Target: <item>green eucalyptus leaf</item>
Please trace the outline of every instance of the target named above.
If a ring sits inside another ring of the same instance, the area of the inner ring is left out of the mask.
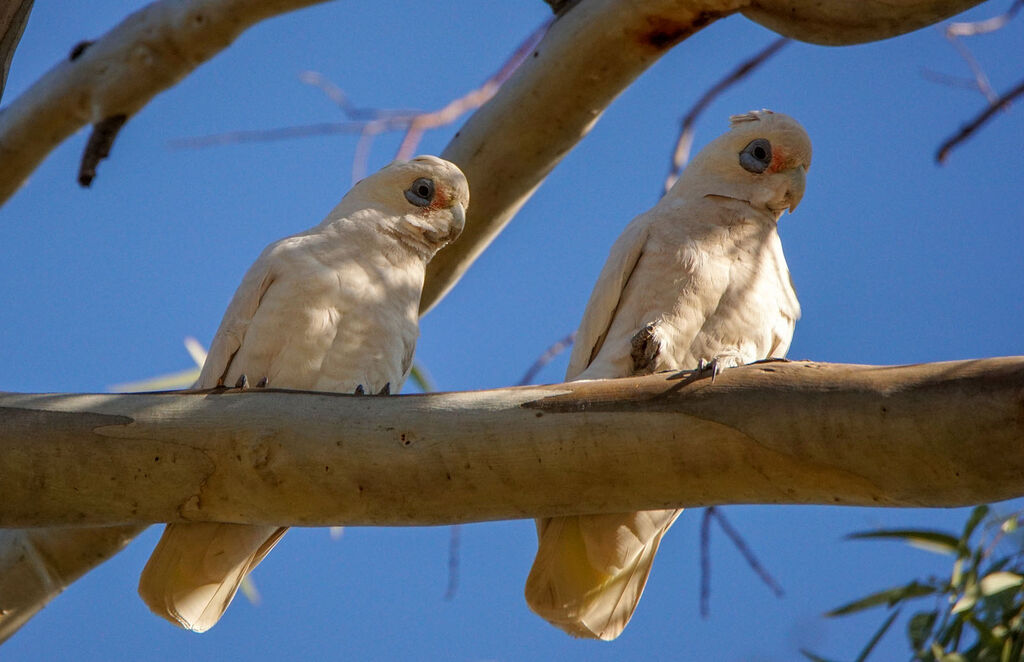
[[[896,609],[883,623],[881,627],[876,632],[855,660],[855,662],[865,662],[868,656],[874,648],[891,626],[900,613],[900,609]]]
[[[939,591],[936,587],[918,583],[914,581],[907,585],[880,591],[827,612],[825,616],[832,617],[848,614],[881,605],[892,606],[905,599],[934,594]]]
[[[922,648],[931,635],[934,626],[938,616],[938,611],[933,611],[929,612],[918,612],[911,618],[907,626],[908,634],[912,648],[916,651]]]
[[[860,539],[888,539],[899,540],[918,548],[938,553],[956,555],[958,551],[960,543],[954,535],[938,531],[907,529],[881,529],[856,533],[846,536],[847,540]]]
[[[1024,577],[1014,572],[1002,571],[1000,572],[993,572],[983,577],[980,582],[980,591],[982,595],[987,596],[993,595],[1009,589],[1019,587],[1024,581]]]
[[[974,508],[965,526],[959,542],[966,548],[969,539],[976,528],[990,512],[989,506],[985,505],[981,505]]]

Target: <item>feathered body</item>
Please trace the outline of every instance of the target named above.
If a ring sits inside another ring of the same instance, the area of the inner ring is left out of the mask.
[[[425,156],[394,163],[358,183],[319,226],[269,245],[246,274],[224,316],[194,389],[233,386],[244,375],[249,385],[351,393],[360,388],[367,394],[398,390],[410,370],[418,332],[419,304],[426,265],[434,254],[462,231],[469,194],[466,179],[455,165],[435,157]],[[154,612],[187,629],[203,632],[219,620],[242,580],[283,536],[286,528],[220,523],[169,524],[141,576],[138,592]]]
[[[633,220],[613,246],[583,315],[566,376],[568,380],[624,377],[665,370],[695,369],[711,363],[713,370],[786,355],[800,311],[777,233],[777,222],[783,210],[795,208],[803,193],[804,175],[812,157],[810,142],[801,126],[785,115],[759,111],[732,117],[732,130],[702,149],[666,196],[652,209]],[[539,549],[526,585],[526,599],[535,612],[574,636],[612,640],[624,630],[643,592],[658,545],[681,510],[662,510],[633,513],[538,519]]]

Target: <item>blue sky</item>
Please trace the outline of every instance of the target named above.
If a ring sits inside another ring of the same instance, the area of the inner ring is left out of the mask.
[[[352,0],[315,7],[263,23],[130,120],[89,191],[74,184],[85,131],[56,149],[0,213],[0,391],[85,392],[190,367],[181,339],[190,334],[208,343],[244,271],[266,243],[318,223],[348,189],[355,138],[332,136],[183,150],[167,146],[174,138],[340,120],[338,111],[319,91],[298,82],[301,70],[320,70],[363,106],[437,108],[481,83],[548,14],[541,0],[490,2]],[[781,600],[772,596],[720,534],[713,539],[712,618],[698,618],[698,512],[684,514],[664,541],[644,599],[625,635],[612,644],[572,640],[528,612],[521,591],[535,548],[534,524],[525,520],[462,527],[460,585],[454,599],[445,601],[449,528],[351,528],[336,542],[322,529],[292,530],[254,574],[263,599],[257,607],[239,598],[216,628],[204,635],[187,634],[150,615],[134,592],[138,574],[157,537],[154,529],[72,587],[2,647],[4,660],[264,659],[583,660],[793,660],[801,647],[850,660],[884,617],[881,612],[831,622],[820,613],[853,598],[919,575],[947,573],[946,558],[895,544],[841,541],[852,530],[908,525],[959,529],[968,511],[736,506],[724,510],[787,591]],[[1020,201],[1024,139],[1019,102],[938,167],[932,160],[938,144],[984,105],[980,94],[926,81],[922,68],[965,77],[968,68],[934,27],[894,40],[842,49],[792,44],[760,72],[712,103],[697,127],[697,149],[727,128],[727,115],[765,106],[798,117],[813,138],[815,154],[805,197],[797,213],[780,222],[784,246],[804,311],[789,356],[836,362],[896,364],[1022,354],[1024,213]],[[775,35],[737,15],[713,25],[673,50],[622,95],[444,301],[424,319],[417,357],[444,391],[512,385],[545,348],[575,327],[609,247],[627,221],[656,203],[681,116],[708,86]],[[110,0],[92,3],[37,3],[10,72],[6,104],[82,40],[100,35],[142,3]],[[1024,40],[1020,19],[1002,32],[968,42],[999,91],[1020,79]],[[892,632],[876,660],[907,658],[901,631]],[[370,167],[387,164],[398,145],[398,136],[379,139]],[[458,126],[429,133],[419,151],[438,154]],[[966,16],[979,19],[1005,10],[1008,1],[986,3]],[[540,382],[562,381],[564,356],[539,374]]]

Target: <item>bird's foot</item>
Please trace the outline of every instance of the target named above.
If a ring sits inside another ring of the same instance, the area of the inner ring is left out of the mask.
[[[713,384],[716,378],[723,368],[718,357],[714,357],[709,361],[702,358],[698,360],[697,372],[697,376],[703,376],[710,371],[711,381]]]
[[[365,390],[363,384],[358,384],[354,391],[354,395],[365,395]]]
[[[257,382],[256,387],[257,388],[263,388],[267,387],[268,383],[268,379],[265,375]]]
[[[391,390],[390,389],[390,382],[387,382],[384,386],[377,394],[378,395],[390,395]]]
[[[245,389],[249,388],[248,380],[246,374],[242,373],[236,382],[235,388],[241,389]]]
[[[658,326],[654,323],[648,323],[631,338],[631,356],[633,367],[632,375],[645,375],[654,373],[655,362],[659,354],[661,346],[660,340],[655,333]]]

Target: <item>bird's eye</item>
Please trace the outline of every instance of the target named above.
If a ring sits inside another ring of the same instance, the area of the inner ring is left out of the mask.
[[[771,162],[772,158],[771,144],[768,140],[761,138],[752,141],[739,153],[739,162],[742,167],[749,172],[759,174],[763,172]]]
[[[421,207],[429,206],[433,201],[435,190],[435,186],[433,180],[426,178],[418,178],[412,184],[404,193],[407,200],[414,205]]]

